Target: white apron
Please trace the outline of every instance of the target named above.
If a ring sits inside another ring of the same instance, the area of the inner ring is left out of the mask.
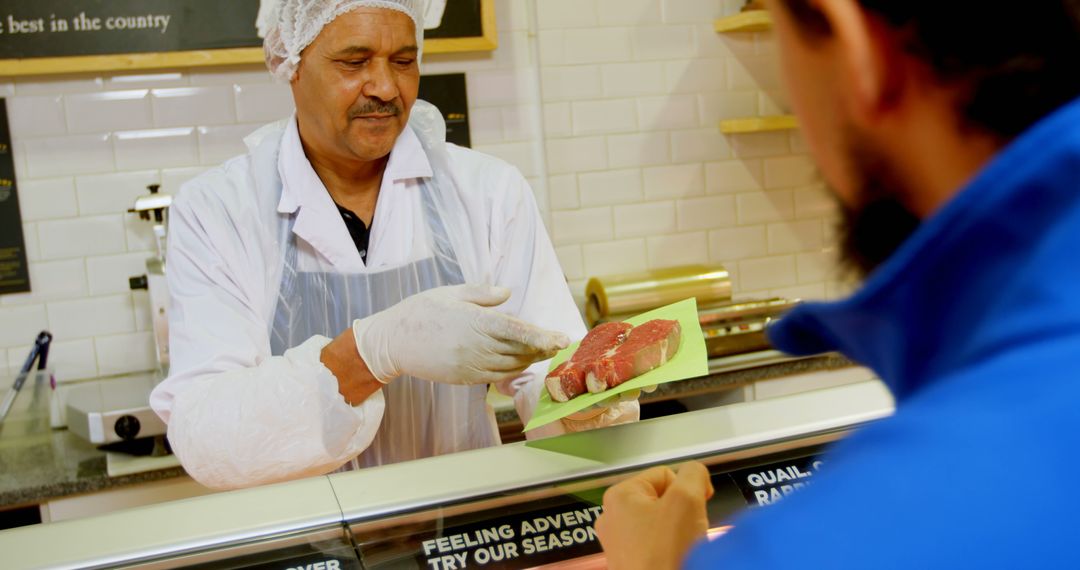
[[[348,274],[298,271],[296,237],[292,230],[295,214],[282,217],[279,229],[284,260],[278,301],[271,330],[271,353],[276,356],[316,335],[333,338],[351,327],[353,321],[389,308],[408,297],[432,288],[466,283],[462,269],[437,204],[446,202],[438,195],[454,188],[444,141],[438,139],[439,129],[414,128],[431,163],[434,175],[420,186],[425,223],[433,255],[415,262],[376,273]],[[492,412],[486,402],[488,385],[459,386],[436,383],[403,375],[382,388],[385,400],[383,419],[373,442],[362,454],[339,470],[347,470],[392,463],[496,445],[500,443]],[[415,113],[409,125],[422,120],[424,113]]]

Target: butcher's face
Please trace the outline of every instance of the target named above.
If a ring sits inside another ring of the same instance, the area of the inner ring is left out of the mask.
[[[414,24],[409,17],[398,11],[374,8],[358,8],[339,16],[322,30],[319,36],[302,52],[300,64],[292,85],[300,130],[306,150],[336,161],[372,161],[382,159],[390,153],[397,138],[406,126],[411,109],[417,98],[420,77]]]

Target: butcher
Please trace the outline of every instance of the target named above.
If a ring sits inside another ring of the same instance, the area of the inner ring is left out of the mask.
[[[731,487],[727,476],[713,478],[704,466],[690,462],[676,473],[660,466],[609,489],[596,528],[611,569],[829,569],[1080,568],[1080,550],[1076,545],[1080,500],[1066,482],[1080,467],[1080,376],[1077,371],[1080,335],[1080,73],[1080,1],[1064,0],[1012,3],[887,0],[769,0],[784,76],[808,146],[844,207],[846,258],[867,280],[850,298],[831,303],[804,304],[769,329],[774,345],[798,355],[837,350],[874,369],[896,397],[896,415],[864,427],[828,451],[812,482],[774,505],[756,508],[731,521],[729,533],[708,541],[710,480]]]
[[[170,376],[151,393],[151,405],[168,425],[168,439],[187,472],[203,485],[221,489],[244,487],[497,445],[501,441],[487,397],[490,385],[513,397],[519,415],[527,422],[535,408],[552,355],[586,333],[526,181],[516,169],[498,159],[445,142],[445,124],[438,110],[418,99],[426,0],[284,0],[259,10],[269,72],[291,88],[296,113],[249,135],[246,152],[183,185],[171,209],[168,253]],[[554,424],[548,434],[633,421],[639,416],[637,401],[621,399]]]

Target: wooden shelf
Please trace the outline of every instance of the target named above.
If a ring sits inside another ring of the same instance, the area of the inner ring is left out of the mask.
[[[784,115],[780,116],[742,118],[725,120],[721,121],[720,129],[723,134],[739,134],[788,130],[794,130],[799,128],[797,120],[793,115]]]
[[[722,18],[716,20],[714,24],[716,32],[720,33],[743,32],[758,32],[772,30],[772,21],[768,12],[764,10],[753,10]]]

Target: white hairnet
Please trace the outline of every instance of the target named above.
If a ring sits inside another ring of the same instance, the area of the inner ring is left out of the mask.
[[[301,53],[319,34],[325,26],[342,14],[358,8],[379,8],[397,11],[405,14],[413,20],[416,33],[417,47],[422,50],[424,31],[424,14],[430,0],[261,0],[256,25],[259,35],[264,38],[264,51],[268,68],[274,77],[286,83],[291,80],[299,64]]]

